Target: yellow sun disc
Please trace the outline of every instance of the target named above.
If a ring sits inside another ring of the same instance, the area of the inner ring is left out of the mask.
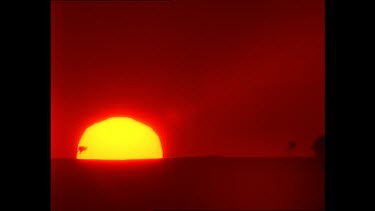
[[[152,128],[133,119],[125,117],[113,117],[94,124],[86,129],[80,140],[77,150],[77,159],[87,159],[110,160],[144,159],[161,158],[163,157],[163,153],[159,137],[153,130]]]

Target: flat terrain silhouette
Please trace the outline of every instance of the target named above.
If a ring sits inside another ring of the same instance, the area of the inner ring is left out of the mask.
[[[319,160],[312,158],[236,158],[211,156],[206,157],[168,158],[153,160],[114,161],[98,161],[67,159],[51,159],[51,195],[52,211],[71,211],[75,210],[84,211],[107,211],[132,210],[136,211],[169,210],[303,210],[324,210],[324,167]]]

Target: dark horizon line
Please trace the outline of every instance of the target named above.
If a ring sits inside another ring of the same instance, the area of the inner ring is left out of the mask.
[[[161,160],[178,159],[187,159],[206,158],[219,158],[238,159],[287,159],[316,159],[316,157],[312,156],[263,156],[230,156],[212,155],[208,155],[206,156],[191,156],[171,157],[155,158],[135,159],[127,159],[130,160],[135,160],[133,161],[142,160]],[[103,160],[104,162],[104,159],[79,159],[72,157],[52,157],[49,159],[54,160],[64,160],[62,159],[71,160],[99,160],[97,161]],[[126,161],[124,160],[118,160],[119,161]],[[116,161],[116,160],[112,160],[112,161]]]

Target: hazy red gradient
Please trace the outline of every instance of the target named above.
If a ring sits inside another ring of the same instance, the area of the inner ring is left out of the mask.
[[[218,1],[176,0],[155,2],[151,1],[81,2],[53,1],[51,16],[51,73],[52,77],[51,116],[51,157],[75,157],[77,144],[85,129],[92,124],[112,116],[129,116],[147,124],[156,130],[161,139],[165,157],[204,155],[247,156],[284,156],[288,140],[297,141],[296,155],[311,156],[309,147],[315,138],[324,133],[325,76],[324,43],[324,0],[288,0]]]

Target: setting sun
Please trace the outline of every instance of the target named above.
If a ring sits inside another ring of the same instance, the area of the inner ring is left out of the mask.
[[[77,159],[87,159],[110,160],[144,159],[161,158],[163,157],[163,153],[159,137],[152,128],[131,118],[123,117],[113,117],[94,124],[86,129],[80,140],[77,150]]]

